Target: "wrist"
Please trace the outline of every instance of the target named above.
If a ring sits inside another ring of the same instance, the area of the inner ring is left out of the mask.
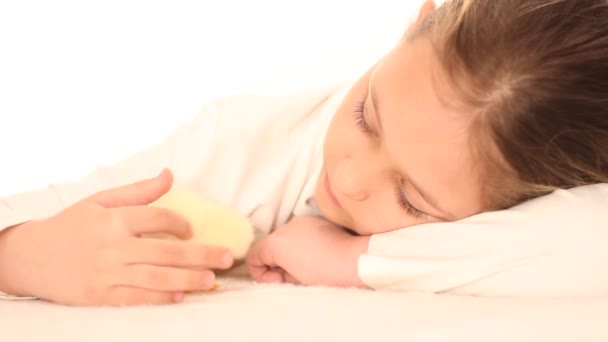
[[[339,248],[336,249],[337,255],[339,262],[338,268],[344,271],[343,276],[338,286],[353,287],[369,289],[369,287],[359,278],[358,265],[359,257],[367,252],[369,243],[370,236],[353,236],[349,234],[344,239]]]
[[[27,297],[31,296],[26,289],[21,287],[18,280],[19,276],[13,270],[18,270],[22,267],[17,262],[22,258],[19,251],[28,248],[23,245],[23,241],[28,241],[22,239],[21,236],[33,222],[27,222],[13,226],[0,231],[0,291],[4,292],[11,295]]]

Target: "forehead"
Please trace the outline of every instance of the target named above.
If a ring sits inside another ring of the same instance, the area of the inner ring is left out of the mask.
[[[382,103],[401,111],[398,116],[408,121],[408,125],[404,129],[414,135],[426,136],[428,132],[421,134],[417,129],[426,125],[439,124],[433,131],[436,137],[446,139],[453,138],[467,133],[471,116],[451,105],[456,103],[456,95],[450,88],[445,77],[441,73],[442,69],[428,40],[424,39],[419,39],[402,43],[382,60],[372,76],[371,83],[377,86],[381,90]]]
[[[422,39],[404,43],[391,52],[379,65],[369,83],[376,89],[375,99],[382,121],[385,150],[393,164],[410,178],[435,196],[442,206],[457,216],[467,216],[480,210],[481,185],[479,181],[477,164],[473,157],[470,141],[470,126],[471,116],[448,105],[444,100],[452,96],[442,80],[440,69],[430,43]]]

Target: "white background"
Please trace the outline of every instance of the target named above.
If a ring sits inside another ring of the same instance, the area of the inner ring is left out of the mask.
[[[52,183],[82,177],[98,165],[111,163],[148,145],[160,141],[179,124],[193,117],[206,102],[217,97],[241,93],[286,93],[354,80],[395,44],[417,12],[421,0],[295,1],[290,0],[132,1],[0,0],[0,196],[33,189]]]

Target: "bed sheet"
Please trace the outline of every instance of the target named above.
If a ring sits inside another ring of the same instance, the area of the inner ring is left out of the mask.
[[[60,306],[42,301],[0,301],[0,341],[104,341],[323,341],[495,341],[608,341],[608,298],[567,299],[497,298],[462,297],[434,294],[391,292],[299,286],[280,284],[257,284],[246,276],[234,274],[218,279],[222,289],[211,293],[191,295],[181,305],[120,308],[89,308]]]

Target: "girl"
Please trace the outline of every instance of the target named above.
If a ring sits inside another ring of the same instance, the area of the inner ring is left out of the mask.
[[[416,22],[394,49],[351,86],[284,98],[237,98],[221,100],[206,108],[194,122],[181,128],[166,141],[112,167],[102,168],[83,180],[5,199],[0,210],[0,227],[7,227],[0,236],[0,290],[15,296],[35,297],[72,305],[114,305],[180,302],[185,291],[210,289],[214,281],[213,270],[230,268],[234,260],[225,249],[212,246],[199,246],[189,242],[190,224],[174,213],[147,205],[174,187],[186,187],[249,216],[261,236],[246,258],[252,276],[258,281],[289,281],[312,285],[375,287],[365,280],[360,263],[369,248],[372,237],[402,231],[406,227],[457,221],[480,213],[508,208],[556,190],[606,182],[608,155],[608,54],[608,2],[601,0],[451,0],[436,10],[431,0],[425,3]],[[433,249],[433,245],[409,247],[404,239],[384,246],[403,259],[397,268],[390,260],[377,267],[403,274],[413,269],[427,277],[418,288],[399,275],[390,280],[404,289],[444,291],[455,285],[454,279],[445,280],[450,269],[449,258],[439,274],[429,271],[445,254],[421,260],[407,256],[416,248]],[[460,273],[459,285],[483,280],[487,271],[503,268],[501,251],[485,245],[488,254],[470,260],[468,271]],[[168,232],[186,241],[160,241],[137,237],[148,232]],[[487,234],[497,243],[500,236],[490,229]],[[530,252],[521,248],[512,259]],[[445,243],[438,237],[437,247]]]

